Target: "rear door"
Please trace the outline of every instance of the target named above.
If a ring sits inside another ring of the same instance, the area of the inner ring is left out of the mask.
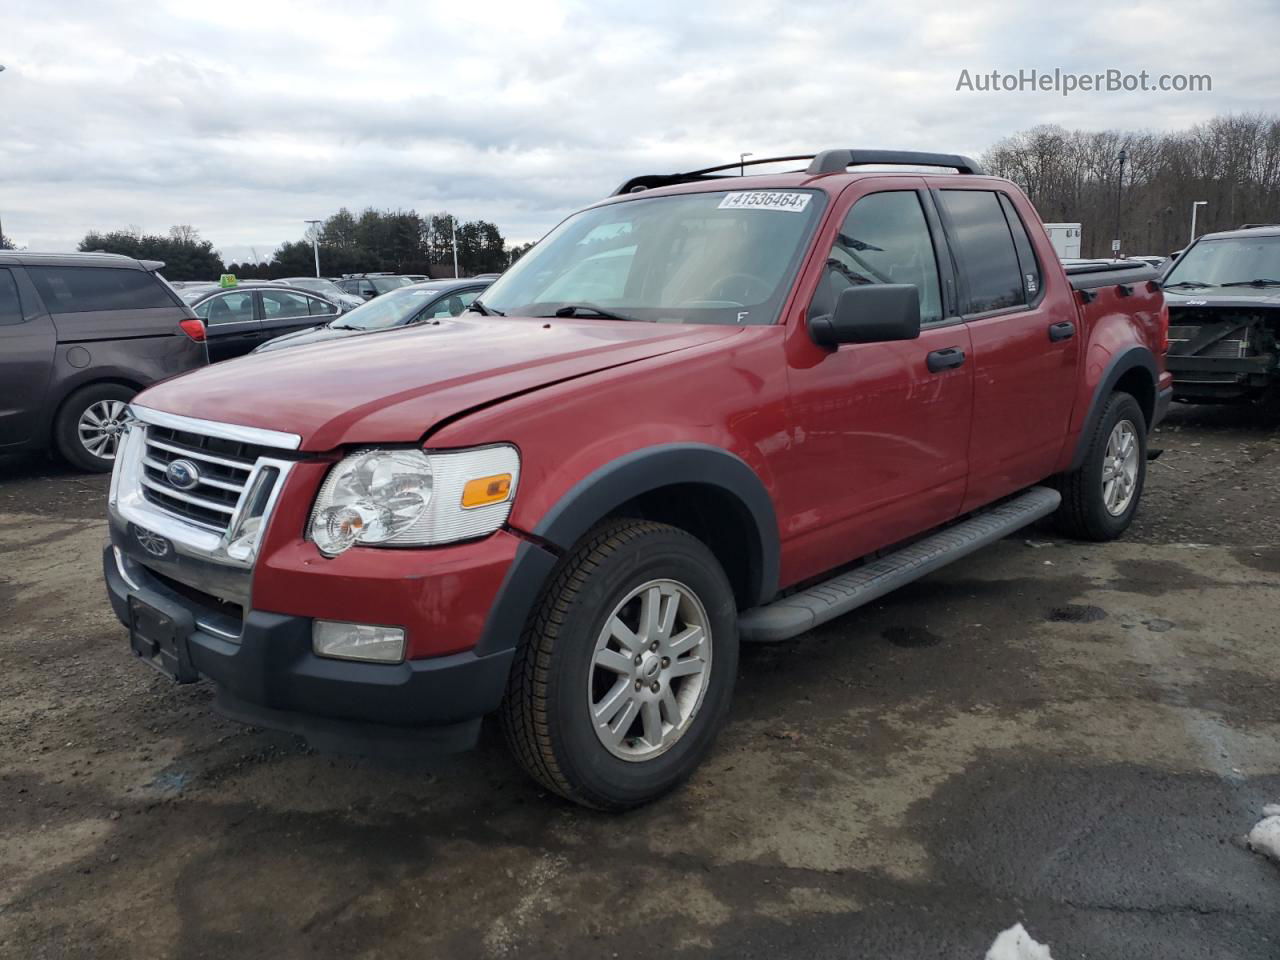
[[[19,285],[24,279],[20,267],[0,268],[0,447],[29,441],[35,435],[42,420],[41,414],[54,360],[56,337],[52,321],[48,313],[39,307],[25,284],[26,297],[20,294]]]
[[[206,324],[208,349],[210,362],[215,362],[246,354],[261,341],[260,323],[255,314],[254,296],[252,290],[234,290],[214,295],[196,305],[193,310]]]
[[[777,458],[783,495],[779,519],[795,565],[786,572],[801,577],[814,575],[955,518],[965,490],[973,382],[968,329],[953,308],[953,281],[941,229],[922,178],[895,177],[893,190],[865,181],[847,188],[817,243],[827,252],[808,306],[809,317],[831,312],[841,291],[852,284],[913,284],[920,290],[922,329],[918,340],[844,345],[832,350],[815,346],[803,322],[787,331],[793,435],[787,456]]]
[[[1036,215],[1025,200],[982,184],[962,188],[941,178],[931,178],[934,194],[959,269],[958,282],[962,310],[972,342],[974,387],[972,435],[969,453],[971,476],[963,510],[970,510],[1040,481],[1053,472],[1069,425],[1075,395],[1079,353],[1078,311],[1068,289],[1046,290],[1046,279],[1061,277],[1061,271],[1041,269],[1052,252],[1042,230],[1037,230],[1047,250],[1036,250],[1025,222]]]
[[[325,321],[312,313],[313,300],[318,301],[316,307],[317,313],[322,302],[300,291],[284,289],[259,289],[257,293],[261,322],[259,330],[259,343],[298,330],[314,327]],[[326,314],[333,317],[337,313]]]

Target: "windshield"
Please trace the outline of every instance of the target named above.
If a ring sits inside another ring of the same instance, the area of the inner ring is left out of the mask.
[[[1249,283],[1259,280],[1280,280],[1280,235],[1202,240],[1186,252],[1164,279],[1163,286],[1167,288],[1185,285],[1182,289],[1193,289],[1200,286],[1213,287],[1235,284],[1233,295],[1265,294],[1268,290],[1264,284],[1250,289]]]
[[[368,278],[372,284],[377,293],[382,294],[413,283],[414,281],[407,277],[399,276],[394,277],[372,277]]]
[[[590,316],[592,307],[629,319],[676,323],[769,324],[775,321],[824,200],[818,191],[755,190],[688,194],[642,198],[590,208],[566,219],[488,288],[481,300],[486,307],[509,315],[546,316],[575,305],[577,316]]]
[[[350,328],[362,330],[379,330],[408,323],[442,292],[437,288],[396,289],[371,300],[345,314],[331,326],[339,328]]]

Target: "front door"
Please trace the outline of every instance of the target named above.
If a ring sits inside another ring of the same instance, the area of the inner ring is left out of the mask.
[[[944,248],[932,202],[920,178],[902,177],[902,189],[866,193],[867,186],[855,183],[845,192],[820,242],[829,252],[816,277],[810,273],[808,317],[832,311],[840,291],[853,284],[914,284],[920,291],[923,331],[916,341],[843,345],[833,350],[813,344],[804,323],[792,318],[787,347],[792,429],[789,454],[779,458],[780,524],[784,545],[783,584],[807,578],[956,517],[966,486],[973,383],[968,328],[954,312],[949,260],[938,255]]]

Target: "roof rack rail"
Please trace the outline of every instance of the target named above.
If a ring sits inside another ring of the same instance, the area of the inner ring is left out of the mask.
[[[1241,225],[1236,229],[1248,229],[1269,228],[1280,227],[1280,223],[1246,223]]]
[[[684,173],[640,175],[627,180],[611,193],[611,197],[671,185],[718,179],[728,176],[721,171],[745,171],[745,167],[791,161],[812,161],[803,172],[813,175],[844,172],[849,166],[864,165],[905,165],[955,168],[959,173],[980,175],[984,172],[975,161],[961,155],[905,151],[832,149],[813,154],[791,155],[734,161]]]
[[[962,155],[911,151],[863,149],[856,150],[834,149],[823,151],[816,155],[806,172],[815,175],[844,172],[849,166],[868,165],[904,165],[954,168],[960,174],[983,175],[984,171],[975,161]]]

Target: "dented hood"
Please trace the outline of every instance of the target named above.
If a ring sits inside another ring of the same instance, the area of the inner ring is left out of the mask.
[[[301,435],[303,450],[320,451],[351,443],[414,442],[443,420],[508,397],[609,368],[733,336],[739,328],[725,326],[660,324],[589,319],[503,318],[466,314],[436,324],[253,355],[214,365],[152,387],[138,396],[136,403],[169,413]]]

